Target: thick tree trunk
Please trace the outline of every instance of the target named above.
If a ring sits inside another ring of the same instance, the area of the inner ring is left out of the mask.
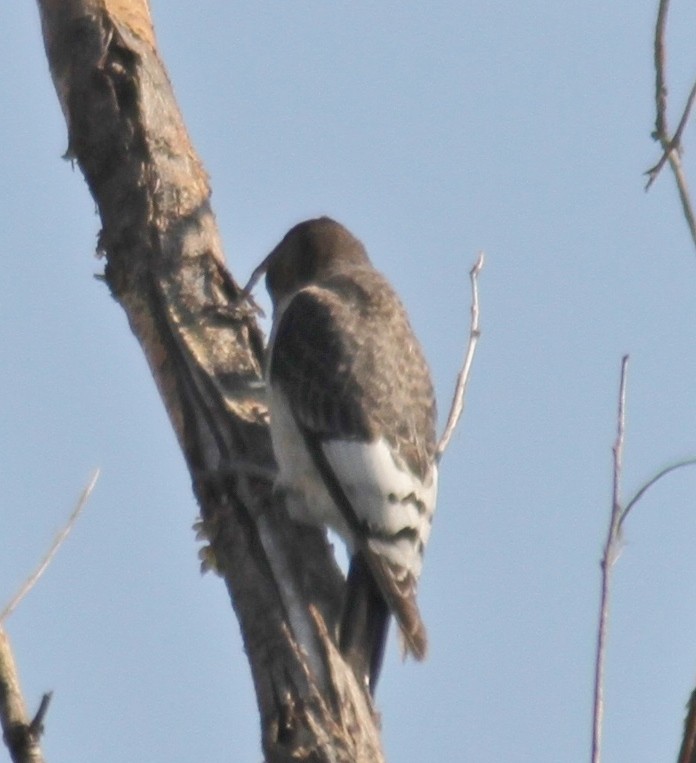
[[[376,720],[371,703],[334,646],[333,635],[344,582],[322,533],[291,525],[271,494],[273,463],[262,386],[263,339],[248,305],[238,303],[239,288],[225,268],[219,236],[210,206],[208,178],[192,146],[158,53],[146,0],[38,0],[49,66],[68,127],[68,156],[78,162],[99,209],[102,225],[98,248],[106,260],[105,279],[143,349],[187,461],[202,514],[202,529],[210,544],[208,559],[225,581],[240,624],[254,680],[261,719],[263,747],[268,761],[383,761]]]

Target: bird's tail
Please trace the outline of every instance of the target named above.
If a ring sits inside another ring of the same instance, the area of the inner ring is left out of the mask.
[[[416,600],[417,580],[411,572],[400,565],[394,563],[376,549],[373,553],[368,540],[368,549],[365,553],[366,563],[389,609],[396,619],[403,637],[405,654],[410,654],[418,661],[425,659],[427,651],[427,633]]]
[[[419,660],[424,659],[427,648],[427,634],[416,603],[414,582],[409,574],[403,581],[399,580],[394,571],[385,559],[368,551],[358,551],[352,558],[348,575],[340,634],[340,648],[358,678],[363,680],[374,695],[382,664],[389,624],[390,612],[394,614],[402,634],[406,651]]]
[[[389,608],[378,586],[362,553],[358,552],[352,557],[346,583],[346,590],[340,629],[340,648],[346,660],[351,666],[356,676],[365,683],[373,697],[381,670],[389,624]]]

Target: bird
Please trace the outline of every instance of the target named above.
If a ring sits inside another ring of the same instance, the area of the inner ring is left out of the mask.
[[[391,613],[400,628],[404,652],[421,661],[426,656],[427,635],[416,598],[425,547],[429,537],[437,495],[436,402],[429,367],[400,300],[386,278],[373,266],[362,243],[347,228],[327,216],[297,223],[254,271],[244,292],[248,294],[264,273],[273,308],[273,320],[266,354],[265,377],[272,446],[278,468],[275,490],[283,496],[291,519],[332,529],[345,541],[350,557],[338,634],[339,648],[359,680],[373,696],[380,674]]]

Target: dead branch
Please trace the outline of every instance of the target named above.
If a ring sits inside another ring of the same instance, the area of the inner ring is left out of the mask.
[[[696,465],[696,458],[689,458],[666,467],[645,483],[638,490],[626,505],[622,511],[619,520],[619,532],[622,528],[623,524],[629,513],[632,509],[643,496],[647,490],[663,478],[672,472],[687,466]]]
[[[215,568],[223,577],[241,627],[254,682],[261,719],[263,746],[267,761],[382,761],[379,734],[369,699],[333,646],[332,640],[344,584],[323,532],[292,525],[274,498],[268,475],[274,469],[264,398],[259,392],[263,361],[263,339],[252,310],[240,303],[238,284],[226,270],[222,247],[210,203],[208,179],[188,135],[158,53],[147,0],[37,0],[50,70],[68,128],[68,155],[78,163],[97,205],[102,225],[98,248],[106,260],[104,278],[114,298],[120,303],[145,355],[188,464]],[[238,468],[239,464],[256,464],[256,469]]]
[[[596,642],[595,669],[593,703],[593,723],[591,753],[591,763],[600,763],[602,730],[604,710],[604,672],[611,572],[614,563],[618,557],[619,523],[621,512],[620,492],[625,427],[626,378],[629,359],[627,355],[622,358],[617,419],[617,434],[613,449],[613,480],[612,505],[608,530],[601,563],[601,587],[599,617]]]
[[[669,0],[660,0],[656,22],[654,41],[655,92],[656,108],[656,119],[654,137],[658,139],[662,136],[668,134],[667,121],[667,99],[666,70],[666,57],[665,42],[667,18],[669,7]]]
[[[8,637],[0,626],[0,722],[3,732],[3,737],[13,763],[45,763],[39,744],[40,737],[43,731],[43,722],[51,697],[50,692],[42,698],[39,709],[33,720],[29,721],[21,689],[17,670]]]
[[[48,551],[34,572],[29,576],[9,603],[0,614],[0,724],[3,728],[4,740],[14,763],[43,763],[43,757],[38,743],[43,733],[43,722],[52,696],[51,692],[44,694],[36,714],[32,720],[28,721],[18,675],[9,640],[2,627],[2,623],[16,608],[38,581],[71,531],[94,489],[100,473],[97,469],[82,492],[67,522],[54,539]]]
[[[667,118],[668,92],[666,81],[666,45],[665,41],[669,0],[660,0],[655,28],[654,49],[656,117],[653,138],[659,142],[663,150],[660,160],[645,173],[648,177],[645,190],[648,190],[668,161],[674,175],[684,215],[693,241],[696,247],[696,220],[691,203],[686,177],[681,162],[681,138],[689,118],[696,95],[696,82],[692,88],[674,136],[669,135]]]
[[[681,137],[688,121],[693,104],[696,97],[696,82],[691,90],[676,132],[669,142],[657,164],[644,173],[649,176],[645,187],[647,191],[651,186],[668,160],[672,152],[681,153]]]
[[[601,581],[600,604],[596,640],[595,667],[593,702],[593,723],[591,753],[591,763],[601,763],[601,745],[604,710],[604,672],[610,592],[611,574],[620,552],[623,525],[630,512],[641,499],[650,487],[672,472],[687,466],[696,465],[696,458],[686,459],[664,468],[641,486],[624,507],[621,497],[621,485],[623,465],[623,454],[625,435],[627,374],[629,357],[627,355],[622,358],[619,391],[619,398],[617,414],[617,433],[613,448],[613,477],[612,500],[608,532],[600,565],[601,569]],[[693,736],[696,723],[693,718],[694,710],[692,706],[685,727],[684,750],[688,744],[687,733]],[[679,763],[696,763],[696,759],[680,757]]]
[[[24,582],[18,591],[0,614],[0,627],[38,581],[49,565],[62,544],[70,533],[87,502],[96,484],[100,474],[100,470],[96,469],[77,501],[76,505],[65,525],[55,537],[49,549],[38,566]]]
[[[469,380],[474,357],[480,336],[478,278],[484,266],[484,253],[480,252],[476,261],[470,271],[470,275],[472,294],[471,320],[468,345],[462,367],[458,375],[455,390],[446,425],[437,447],[436,454],[437,460],[441,458],[447,448],[461,417],[464,406],[465,395]]]
[[[43,757],[38,742],[43,732],[43,722],[53,693],[45,693],[36,714],[32,720],[28,721],[18,675],[9,640],[2,627],[2,623],[16,608],[44,573],[60,547],[72,529],[79,515],[86,504],[95,486],[99,476],[98,468],[82,492],[66,524],[55,538],[48,551],[37,568],[27,579],[0,615],[0,723],[3,729],[4,739],[14,763],[43,763]]]

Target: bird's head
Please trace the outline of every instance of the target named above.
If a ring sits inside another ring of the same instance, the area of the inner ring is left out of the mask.
[[[293,227],[273,250],[254,271],[244,290],[245,296],[249,294],[262,275],[266,273],[266,285],[274,307],[285,297],[310,283],[352,267],[370,264],[364,246],[343,225],[326,216],[302,222]]]

